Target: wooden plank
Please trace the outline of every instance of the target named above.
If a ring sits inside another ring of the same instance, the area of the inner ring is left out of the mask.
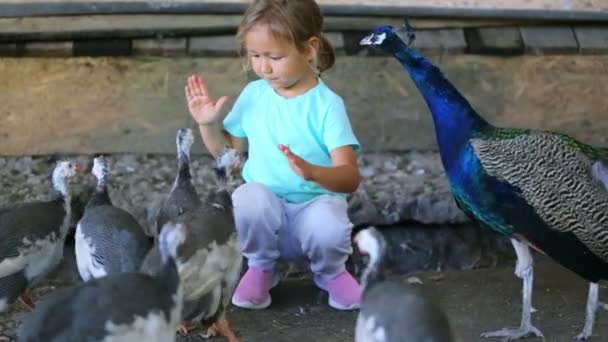
[[[578,51],[578,44],[571,27],[555,26],[540,26],[538,27],[522,27],[521,30],[523,40],[526,51],[535,54],[551,54],[570,53]]]
[[[153,38],[147,39],[134,39],[132,42],[132,50],[134,55],[151,55],[174,56],[184,55],[186,52],[187,42],[187,38]]]
[[[85,38],[92,38],[109,36],[116,37],[130,37],[153,36],[160,34],[170,35],[191,34],[224,34],[228,32],[235,32],[241,19],[241,15],[88,15],[82,16],[7,18],[0,18],[0,40],[31,40]],[[403,18],[377,17],[343,17],[327,16],[325,20],[325,31],[367,30],[381,24],[397,26],[403,25]],[[411,23],[416,29],[454,28],[488,26],[514,25],[517,21],[479,20],[448,20],[426,19],[412,19]]]
[[[492,1],[474,0],[410,0],[406,1],[394,0],[365,1],[355,0],[320,0],[320,4],[323,12],[327,15],[348,16],[346,15],[408,17],[477,18],[547,20],[590,21],[608,20],[608,5],[602,0],[570,0],[557,2],[549,0],[496,0]],[[126,13],[137,14],[168,14],[172,13],[187,14],[242,14],[249,3],[247,0],[218,1],[212,0],[175,0],[153,1],[144,0],[130,1],[100,0],[96,1],[78,0],[59,1],[5,0],[0,2],[0,17],[21,17],[55,15],[114,14]]]
[[[579,48],[581,53],[604,53],[608,52],[608,26],[580,26],[574,28],[577,39],[579,43]]]
[[[2,123],[0,127],[0,154],[17,155],[28,154],[124,152],[149,153],[173,153],[176,128],[193,125],[184,102],[183,88],[186,77],[192,73],[204,73],[214,96],[230,95],[233,101],[248,79],[242,68],[242,59],[236,58],[1,58],[0,63],[0,96]],[[549,129],[563,132],[595,145],[608,146],[608,100],[608,56],[596,55],[494,57],[473,55],[442,55],[434,59],[444,73],[484,117],[496,125]],[[353,125],[365,151],[398,151],[436,148],[432,121],[425,103],[407,75],[393,57],[340,57],[335,67],[324,76],[327,83],[344,98]],[[195,153],[202,152],[201,142],[196,140]]]
[[[517,27],[484,27],[482,28],[471,28],[465,30],[468,46],[468,51],[472,53],[507,54],[521,54],[524,50],[520,29]]]
[[[445,52],[454,53],[460,53],[465,51],[467,46],[463,31],[460,29],[441,29],[437,30],[424,30],[416,32],[416,39],[413,43],[414,48],[419,49],[424,52],[432,50],[435,53],[441,53]]]
[[[493,1],[482,0],[388,0],[318,0],[319,6],[358,6],[365,5],[369,6],[420,7],[455,8],[478,9],[523,9],[546,10],[568,10],[572,11],[577,10],[600,11],[608,10],[608,4],[602,0],[569,0],[565,1],[543,0],[491,0]],[[119,1],[111,0],[27,0],[2,0],[2,4],[11,4],[18,5],[26,3],[34,5],[47,3],[76,4],[87,4],[120,3]],[[188,4],[194,2],[191,0],[172,0],[168,1],[130,0],[131,3],[145,3],[158,6],[158,7],[182,4]],[[197,2],[201,4],[236,4],[245,5],[249,2],[246,0],[198,0]]]
[[[73,48],[73,42],[69,41],[64,42],[55,41],[51,42],[31,42],[25,43],[23,55],[27,56],[48,57],[67,57],[72,56]]]
[[[15,43],[0,43],[0,57],[15,56],[17,55],[17,44]]]

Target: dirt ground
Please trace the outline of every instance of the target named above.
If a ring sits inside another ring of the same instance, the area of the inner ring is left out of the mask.
[[[307,274],[301,273],[288,278],[272,291],[273,304],[267,310],[251,311],[230,307],[228,317],[241,342],[289,342],[300,340],[322,342],[344,342],[353,340],[354,328],[357,311],[341,312],[330,308],[327,304],[327,295],[315,287]],[[408,281],[413,275],[422,281],[422,286],[436,296],[449,316],[457,342],[480,341],[480,332],[519,324],[521,283],[513,274],[513,267],[499,267],[501,268],[451,272],[429,272],[406,276],[392,276],[392,281]],[[538,311],[533,315],[533,322],[545,335],[547,342],[571,341],[574,336],[579,333],[583,323],[587,284],[570,272],[549,261],[542,260],[537,263],[533,304]],[[62,267],[50,281],[32,291],[35,300],[55,287],[60,287],[78,280],[72,248],[68,246]],[[22,304],[16,304],[7,312],[0,315],[0,330],[12,336],[26,313]],[[607,315],[599,313],[593,341],[608,341]],[[177,342],[203,341],[196,331],[187,336],[179,336]],[[221,338],[212,338],[212,342],[224,340]],[[603,286],[601,292],[606,292]]]

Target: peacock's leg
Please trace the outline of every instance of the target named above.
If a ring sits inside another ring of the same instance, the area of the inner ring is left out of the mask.
[[[482,338],[500,337],[512,340],[523,338],[532,335],[539,337],[544,338],[543,334],[535,327],[531,324],[532,302],[533,272],[533,259],[529,247],[521,242],[511,239],[514,248],[517,256],[517,262],[515,272],[516,275],[523,280],[522,299],[522,313],[520,327],[516,328],[506,328],[492,332],[486,332],[481,334]]]
[[[588,298],[586,308],[586,312],[585,323],[582,332],[578,335],[576,337],[577,340],[587,340],[592,334],[595,321],[595,317],[598,307],[601,307],[608,310],[608,305],[604,303],[599,303],[599,288],[597,283],[590,282],[588,294]]]

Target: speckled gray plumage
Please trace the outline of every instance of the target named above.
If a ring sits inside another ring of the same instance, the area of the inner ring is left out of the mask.
[[[157,277],[138,273],[123,273],[92,280],[74,287],[58,290],[50,294],[40,302],[36,309],[25,321],[20,330],[18,341],[28,342],[55,341],[100,341],[107,336],[106,325],[108,321],[118,325],[132,323],[136,316],[145,317],[152,312],[162,314],[163,319],[168,321],[172,312],[179,304],[180,298],[177,294],[179,286],[179,278],[174,263],[169,267],[164,267],[162,271]]]
[[[54,233],[57,239],[61,237],[61,229],[66,213],[63,197],[54,200],[45,202],[36,202],[19,204],[11,208],[4,208],[0,213],[0,262],[5,259],[18,256],[20,248],[25,248],[24,239],[30,242],[43,239]]]
[[[199,207],[201,203],[200,198],[192,182],[192,175],[190,161],[190,151],[193,140],[192,130],[183,128],[178,130],[176,136],[177,158],[177,170],[175,180],[171,190],[161,207],[157,216],[156,223],[156,232],[158,234],[165,223],[170,220],[176,220],[179,216],[192,211]]]
[[[231,237],[236,233],[234,222],[232,202],[230,194],[224,190],[218,190],[209,192],[202,205],[196,210],[187,215],[184,215],[178,219],[178,222],[185,222],[193,228],[189,232],[188,242],[194,243],[186,243],[180,246],[179,253],[181,259],[188,259],[202,247],[208,247],[210,243],[214,242],[220,245],[226,244]]]
[[[201,201],[194,187],[189,180],[179,182],[176,187],[174,187],[161,207],[156,220],[157,228],[157,234],[164,224],[168,221],[176,218],[186,213],[193,211],[201,205]]]
[[[99,205],[89,208],[87,208],[79,224],[81,230],[85,237],[90,240],[95,247],[94,259],[101,263],[108,274],[120,272],[134,272],[139,270],[141,263],[145,256],[152,246],[152,244],[141,227],[131,214],[119,208],[109,205]]]
[[[188,235],[185,242],[178,248],[178,263],[184,291],[184,308],[182,314],[184,320],[201,320],[217,318],[222,316],[238,280],[242,259],[238,245],[232,209],[231,195],[226,190],[211,191],[197,210],[180,216],[177,222],[184,222],[188,228]],[[157,245],[148,254],[142,265],[142,272],[151,273],[158,269],[160,259]],[[221,260],[216,259],[221,256]]]
[[[382,327],[383,333],[377,332],[377,336],[384,336],[384,338],[372,339],[356,339],[357,342],[452,342],[452,334],[448,318],[438,305],[420,290],[408,285],[391,282],[382,282],[373,285],[364,293],[362,305],[357,323],[357,329],[363,328],[358,325],[367,323],[368,326]]]
[[[63,247],[71,217],[70,212],[69,195],[65,186],[66,177],[71,177],[75,171],[74,165],[66,162],[62,162],[53,170],[66,173],[72,172],[71,176],[65,175],[56,180],[53,186],[63,188],[64,194],[54,189],[53,199],[49,201],[39,201],[19,204],[0,210],[0,298],[3,302],[0,311],[5,309],[11,304],[25,291],[27,287],[40,281],[59,264],[63,255]]]
[[[28,284],[28,281],[23,271],[19,271],[7,276],[0,278],[0,311],[6,308],[6,306],[13,302],[21,295]]]
[[[583,244],[604,261],[608,263],[608,192],[602,183],[592,175],[593,160],[579,144],[574,144],[571,139],[562,135],[531,130],[529,133],[498,139],[480,137],[471,141],[473,147],[487,173],[507,182],[520,189],[525,200],[532,205],[548,226],[559,231],[573,233]]]

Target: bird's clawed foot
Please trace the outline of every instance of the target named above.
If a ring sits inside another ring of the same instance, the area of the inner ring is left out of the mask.
[[[198,325],[196,322],[188,321],[183,321],[179,323],[177,327],[177,332],[184,335],[188,334],[191,331],[198,327]]]
[[[584,341],[588,340],[591,336],[592,334],[585,331],[582,332],[574,338],[575,340]]]
[[[532,325],[528,325],[526,326],[522,326],[518,328],[513,329],[505,328],[497,331],[491,332],[486,332],[479,335],[483,338],[504,338],[505,341],[515,340],[528,337],[541,337],[544,341],[544,336],[537,328]]]
[[[24,292],[18,297],[20,302],[24,305],[31,311],[32,311],[35,309],[35,305],[33,301],[29,295],[25,292]]]
[[[225,319],[220,319],[214,323],[209,327],[205,333],[199,334],[204,338],[208,338],[219,335],[226,337],[228,342],[240,342],[230,327],[228,321]]]

